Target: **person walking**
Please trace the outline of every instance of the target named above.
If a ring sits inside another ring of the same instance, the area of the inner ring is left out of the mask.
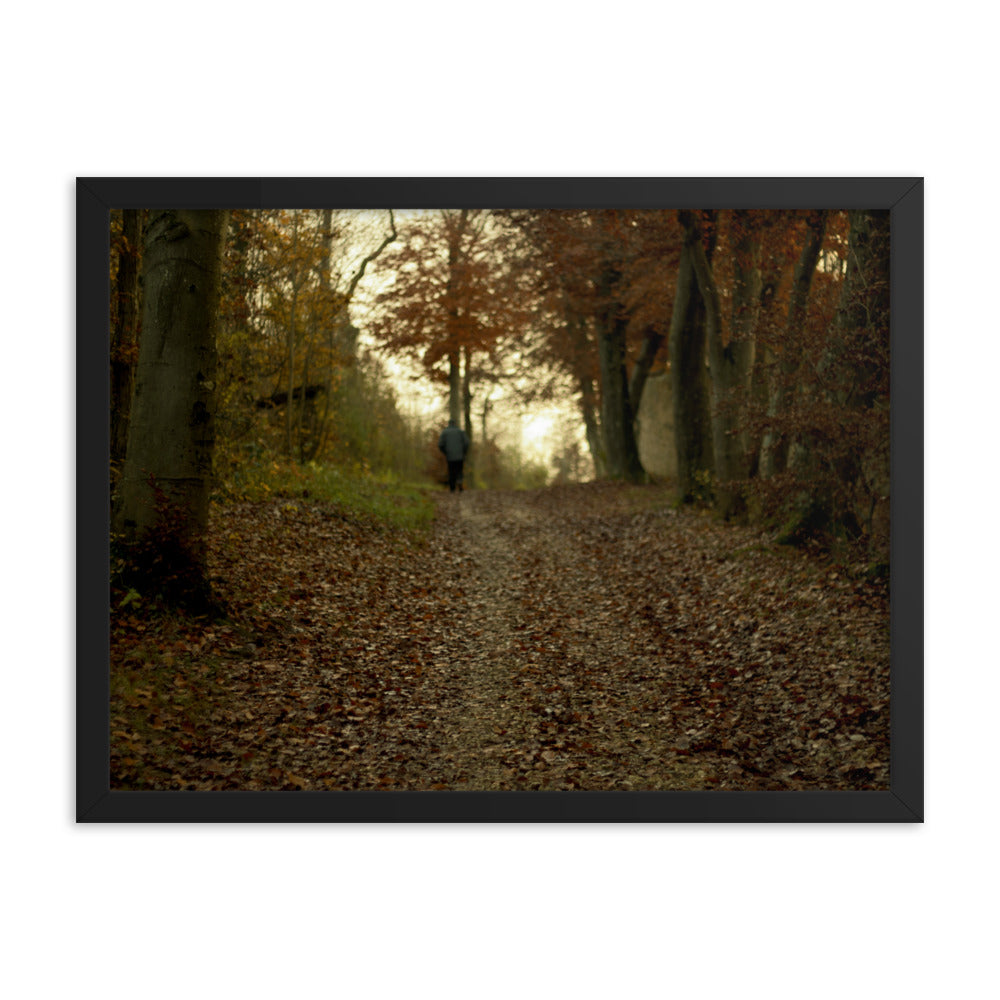
[[[456,488],[460,491],[464,490],[463,477],[463,470],[464,460],[470,445],[468,435],[459,428],[455,420],[450,420],[448,425],[442,432],[439,438],[438,447],[445,457],[448,465],[448,481],[450,491],[454,492]]]

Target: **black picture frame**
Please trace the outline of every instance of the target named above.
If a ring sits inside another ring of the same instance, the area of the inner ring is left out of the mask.
[[[923,822],[923,178],[391,178],[90,178],[76,179],[77,320],[76,491],[76,820],[82,822]],[[108,380],[110,209],[158,206],[196,208],[448,208],[770,208],[889,209],[891,213],[891,725],[889,791],[673,792],[507,792],[111,791],[109,779],[109,653],[107,580],[110,501],[107,476],[109,391]]]

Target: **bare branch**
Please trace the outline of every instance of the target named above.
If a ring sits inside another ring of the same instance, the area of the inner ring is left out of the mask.
[[[365,272],[367,265],[376,259],[390,243],[394,242],[398,238],[394,217],[393,210],[389,208],[389,215],[391,232],[383,241],[377,249],[363,259],[345,294],[345,303],[349,303],[357,286]]]

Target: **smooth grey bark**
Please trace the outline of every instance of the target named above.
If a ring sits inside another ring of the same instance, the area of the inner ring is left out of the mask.
[[[712,448],[708,378],[705,363],[705,310],[694,275],[690,245],[686,242],[680,257],[668,344],[671,389],[674,413],[675,443],[677,458],[677,485],[681,502],[688,502],[699,496],[705,485],[702,480],[714,467]]]
[[[628,386],[630,402],[634,417],[638,415],[645,386],[654,361],[660,347],[666,338],[663,333],[650,326],[645,332],[640,353],[634,365]]]
[[[205,589],[204,568],[206,530],[214,443],[216,344],[221,278],[221,254],[229,216],[226,211],[158,210],[150,212],[143,253],[143,328],[125,464],[120,489],[121,501],[114,526],[125,542],[139,542],[151,537],[170,548],[170,557],[161,570],[184,579],[189,590]]]

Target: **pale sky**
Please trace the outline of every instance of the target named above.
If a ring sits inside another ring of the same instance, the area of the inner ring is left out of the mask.
[[[487,418],[487,434],[502,447],[519,445],[524,457],[550,466],[561,435],[565,435],[567,427],[576,428],[579,442],[585,442],[585,434],[578,408],[571,396],[526,408],[506,401],[504,386],[492,386],[490,393],[491,408]],[[411,359],[379,353],[386,363],[402,412],[432,419],[436,416],[443,419],[447,406],[446,388],[431,382]],[[384,269],[380,272],[378,259],[367,268],[356,290],[351,309],[352,322],[361,330],[362,343],[369,347],[374,345],[364,336],[365,318],[375,295],[386,282]],[[357,213],[367,231],[355,254],[358,260],[377,245],[388,232],[387,211]],[[479,434],[484,386],[473,386],[473,435]],[[394,211],[397,219],[402,215],[415,214],[415,210]]]

